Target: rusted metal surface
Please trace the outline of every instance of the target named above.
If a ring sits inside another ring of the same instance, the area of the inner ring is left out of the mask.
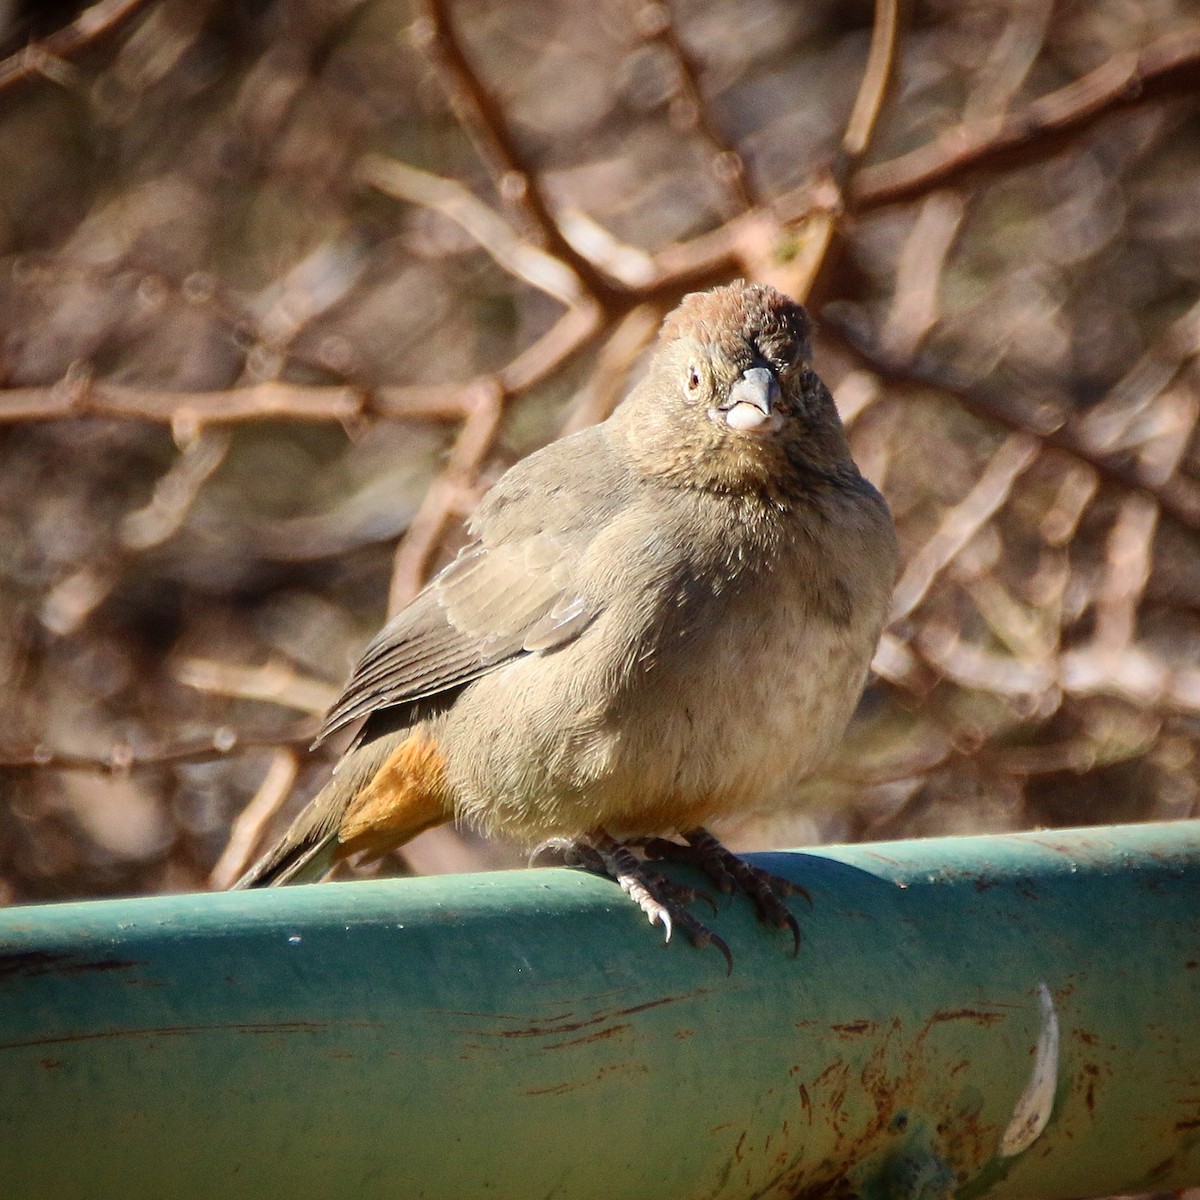
[[[719,954],[660,942],[613,885],[580,874],[546,871],[15,909],[0,913],[0,1177],[5,1197],[377,1197],[782,1197],[935,1200],[939,1197],[1058,1198],[1179,1188],[1200,1183],[1200,822],[1003,837],[935,840],[761,856],[759,862],[802,883],[814,897],[799,958],[735,900],[716,919],[736,958],[731,978]]]

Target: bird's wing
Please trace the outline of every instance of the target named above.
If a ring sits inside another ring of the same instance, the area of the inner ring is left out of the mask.
[[[546,448],[509,471],[488,494],[469,527],[475,538],[406,608],[394,617],[367,647],[341,697],[327,715],[318,740],[380,709],[400,709],[453,691],[519,655],[547,652],[577,637],[598,614],[601,606],[578,580],[578,565],[587,548],[625,500],[628,487],[603,436],[591,430]]]

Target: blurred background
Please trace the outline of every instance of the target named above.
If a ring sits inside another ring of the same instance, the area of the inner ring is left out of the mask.
[[[906,562],[873,680],[844,749],[785,822],[721,830],[738,847],[1186,817],[1200,813],[1200,375],[1200,7],[1184,0],[878,0],[588,0],[111,0],[91,6],[7,1],[0,8],[0,894],[4,903],[223,887],[320,785],[333,753],[306,745],[366,640],[454,550],[479,492],[524,453],[606,414],[637,377],[661,317],[685,292],[742,276],[770,281],[809,303],[816,319],[817,366],[837,396],[859,463],[891,501]],[[365,872],[444,871],[520,864],[512,849],[441,829]]]

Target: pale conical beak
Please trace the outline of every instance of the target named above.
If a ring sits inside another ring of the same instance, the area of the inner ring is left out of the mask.
[[[721,406],[726,424],[732,428],[745,431],[752,431],[765,427],[776,429],[782,422],[782,416],[777,410],[780,394],[780,385],[773,372],[763,366],[747,369],[731,387],[727,403]]]

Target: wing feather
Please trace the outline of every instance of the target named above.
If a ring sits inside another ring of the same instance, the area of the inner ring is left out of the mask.
[[[383,708],[402,721],[404,709],[452,692],[520,655],[548,653],[579,636],[601,611],[579,578],[578,566],[592,540],[626,501],[628,489],[599,430],[593,429],[555,444],[519,463],[496,484],[476,513],[469,528],[475,537],[369,644],[344,691],[327,716],[318,740]]]

